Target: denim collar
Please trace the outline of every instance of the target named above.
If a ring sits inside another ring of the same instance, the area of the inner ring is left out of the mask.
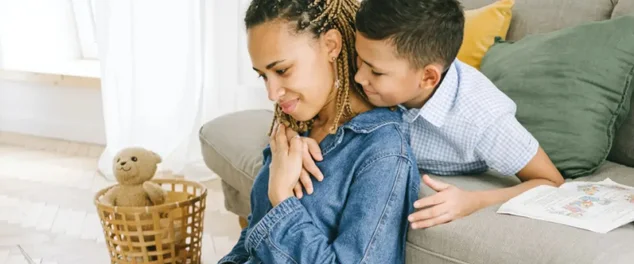
[[[402,112],[398,109],[394,110],[387,108],[376,108],[369,111],[367,111],[358,115],[348,122],[343,125],[342,128],[351,130],[357,133],[367,134],[378,128],[388,124],[400,123],[401,119]]]
[[[455,97],[458,89],[459,83],[455,60],[450,66],[440,84],[434,93],[421,109],[416,109],[418,108],[407,109],[403,106],[400,106],[404,113],[403,118],[405,122],[412,123],[420,116],[438,128],[443,125],[448,114],[453,106]]]
[[[401,125],[403,112],[400,109],[392,110],[388,108],[376,108],[362,113],[354,117],[354,118],[338,128],[335,134],[329,134],[319,144],[324,156],[330,151],[339,145],[343,141],[346,129],[354,133],[361,134],[368,134],[381,127],[392,124],[399,126]],[[303,136],[308,136],[310,132],[306,132]]]

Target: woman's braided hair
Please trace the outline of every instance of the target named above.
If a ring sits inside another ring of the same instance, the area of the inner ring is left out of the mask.
[[[265,22],[280,19],[296,23],[296,32],[310,31],[316,38],[331,29],[337,29],[342,35],[342,49],[336,60],[336,109],[336,114],[333,127],[330,128],[330,133],[335,133],[338,125],[342,118],[348,118],[354,115],[349,102],[349,96],[351,85],[362,98],[367,99],[362,90],[354,81],[354,74],[356,70],[356,54],[354,45],[355,35],[355,14],[359,7],[359,0],[253,0],[246,13],[245,22],[247,29]],[[269,136],[276,121],[300,133],[307,131],[311,128],[314,120],[304,121],[298,121],[282,111],[280,106],[275,104],[275,115],[269,132]]]

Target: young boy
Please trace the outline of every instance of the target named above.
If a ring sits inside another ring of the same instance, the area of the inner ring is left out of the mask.
[[[476,174],[492,169],[506,175],[516,175],[523,183],[513,187],[488,191],[468,192],[423,175],[423,182],[439,193],[419,200],[413,205],[420,210],[408,217],[414,228],[424,228],[447,222],[465,216],[490,205],[504,202],[531,188],[544,184],[558,186],[564,181],[561,175],[537,141],[515,118],[516,105],[478,70],[459,61],[456,57],[462,43],[465,18],[460,3],[456,0],[363,0],[356,17],[357,28],[356,47],[359,56],[358,71],[354,79],[362,86],[370,102],[377,106],[388,106],[399,105],[405,110],[404,121],[408,124],[411,142],[420,170],[435,175],[453,175]]]
[[[516,105],[478,70],[459,61],[456,57],[462,43],[465,17],[458,0],[363,0],[356,17],[357,30],[356,47],[358,54],[358,71],[354,80],[361,84],[370,102],[376,106],[391,106],[398,105],[405,111],[404,120],[409,130],[410,141],[420,170],[435,175],[474,175],[493,169],[505,175],[515,175],[523,182],[513,187],[494,190],[473,192],[463,190],[424,175],[422,181],[438,193],[419,200],[413,205],[420,210],[408,217],[414,229],[425,228],[444,223],[466,216],[482,208],[507,201],[523,192],[539,185],[560,186],[564,179],[537,141],[515,118]],[[304,160],[305,171],[300,183],[312,194],[312,185],[306,171],[312,174],[319,180],[324,179],[309,156],[321,160],[316,142],[308,142],[311,154],[305,153]],[[301,187],[298,183],[295,194],[302,198]]]

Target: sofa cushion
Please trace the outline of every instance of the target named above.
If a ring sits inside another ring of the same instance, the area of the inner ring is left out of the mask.
[[[581,1],[577,0],[515,0],[515,4],[513,8],[513,16],[507,37],[507,40],[513,41],[518,40],[530,34],[550,32],[556,30],[568,27],[579,25],[585,22],[605,20],[611,18],[614,7],[612,2],[617,0],[585,0]],[[491,4],[492,0],[460,0],[465,9],[473,9],[482,7]],[[625,2],[634,0],[620,0]]]
[[[426,229],[408,231],[407,262],[432,264],[439,263],[510,263],[525,264],[542,263],[632,263],[634,253],[631,249],[634,242],[634,224],[629,224],[605,234],[601,234],[564,225],[511,215],[497,214],[499,204],[484,209],[464,218],[445,224]],[[464,176],[438,177],[435,178],[467,190],[486,190],[511,186],[517,183],[516,178],[506,177],[491,173],[478,176]],[[634,169],[613,163],[608,162],[591,176],[575,179],[575,181],[600,181],[608,177],[619,183],[634,186]],[[421,188],[421,196],[430,196],[435,192],[423,184]]]
[[[624,123],[616,132],[616,137],[609,155],[607,159],[627,166],[634,167],[634,98],[633,96],[631,103],[630,113],[627,120]],[[634,88],[634,80],[632,84]]]
[[[634,0],[615,0],[616,4],[613,11],[612,16],[613,18],[616,17],[634,13]]]
[[[614,144],[608,159],[628,166],[634,167],[634,98],[632,98],[632,105],[629,117],[618,131],[617,129],[616,138]],[[634,14],[634,0],[618,0],[613,12],[612,16],[616,18],[621,16]]]
[[[494,43],[496,37],[506,38],[507,33],[512,17],[512,9],[514,4],[514,0],[501,0],[484,7],[465,11],[465,25],[463,42],[457,56],[458,59],[478,69],[482,59],[488,50]]]
[[[246,193],[242,193],[230,185],[223,179],[221,183],[224,199],[224,205],[226,210],[246,219],[251,212],[250,201],[250,192]]]
[[[616,128],[620,127],[629,112],[632,93],[632,80],[634,73],[634,16],[625,16],[610,20],[590,23],[553,32],[528,36],[514,43],[504,42],[493,45],[483,60],[481,70],[500,89],[517,103],[517,118],[535,137],[565,177],[571,178],[589,175],[605,161],[611,149]]]
[[[273,113],[267,110],[247,110],[221,116],[203,125],[199,132],[199,136],[203,158],[207,166],[218,175],[226,183],[243,195],[248,196],[255,177],[262,166],[263,158],[262,151],[268,143],[267,133],[272,121]]]

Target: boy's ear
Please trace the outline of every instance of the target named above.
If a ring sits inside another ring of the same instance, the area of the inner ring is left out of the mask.
[[[334,59],[338,57],[341,51],[342,47],[342,36],[340,32],[335,29],[331,29],[324,33],[322,39],[327,51],[328,56],[328,60],[329,60],[334,57]]]
[[[434,63],[425,66],[421,71],[421,75],[420,88],[424,90],[432,90],[438,85],[441,80],[443,71],[441,65]]]

